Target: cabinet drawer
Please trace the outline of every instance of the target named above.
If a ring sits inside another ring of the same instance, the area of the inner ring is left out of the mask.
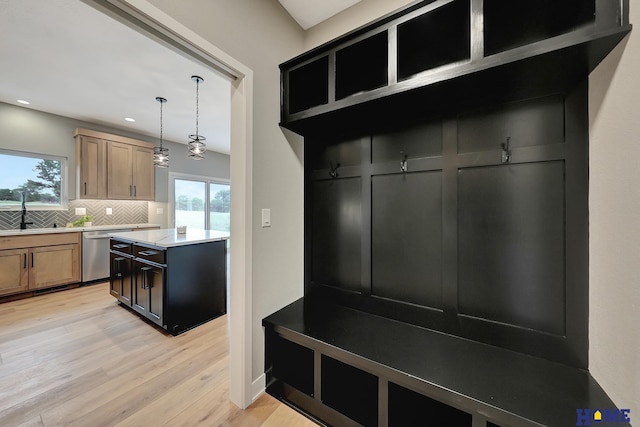
[[[118,241],[118,240],[111,239],[110,242],[110,250],[115,251],[126,254],[132,254],[132,244],[127,242]]]
[[[81,240],[81,232],[61,232],[59,233],[37,234],[33,234],[17,236],[6,236],[0,237],[0,250],[46,246],[70,244],[80,244]]]
[[[153,262],[159,264],[166,264],[166,251],[161,249],[155,248],[151,248],[137,245],[133,245],[133,253],[135,257],[145,260]]]

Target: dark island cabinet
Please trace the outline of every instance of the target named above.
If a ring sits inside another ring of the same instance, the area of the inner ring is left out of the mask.
[[[132,261],[133,257],[131,253],[132,243],[111,240],[110,245],[110,294],[120,301],[123,305],[131,306],[132,302],[132,285],[133,281],[132,272]]]
[[[154,249],[134,245],[134,253],[136,257],[133,262],[133,276],[135,287],[133,291],[132,308],[139,313],[160,326],[164,326],[164,299],[165,277],[166,265],[164,261],[166,250]]]
[[[125,306],[171,333],[176,335],[226,313],[226,240],[196,243],[178,246],[160,247],[133,241],[111,238],[111,294]]]
[[[382,120],[416,114],[416,110],[440,111],[470,99],[480,99],[502,92],[510,94],[525,74],[530,79],[549,79],[560,85],[577,76],[586,77],[631,28],[628,19],[629,0],[530,0],[516,1],[494,0],[418,0],[401,9],[281,64],[281,125],[303,135],[348,129]]]

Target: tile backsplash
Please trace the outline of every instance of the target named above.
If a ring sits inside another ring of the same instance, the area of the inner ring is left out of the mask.
[[[53,227],[54,223],[59,227],[65,227],[68,222],[72,222],[81,216],[75,215],[75,208],[86,208],[86,213],[93,217],[93,225],[107,225],[148,223],[148,201],[83,200],[70,200],[68,210],[50,210],[46,211],[40,210],[28,210],[26,221],[34,223],[27,228],[46,228]],[[0,230],[19,229],[21,217],[21,211],[0,211]],[[113,214],[107,215],[106,208],[111,208]]]

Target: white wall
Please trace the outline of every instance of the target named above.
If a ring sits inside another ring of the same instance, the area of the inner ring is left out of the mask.
[[[631,409],[632,425],[640,425],[640,141],[640,117],[638,112],[640,96],[640,34],[636,27],[627,39],[612,52],[590,76],[590,190],[589,194],[590,224],[590,307],[589,344],[590,372],[619,407]],[[640,24],[640,8],[632,7],[630,17],[631,24]]]
[[[240,1],[218,0],[185,0],[178,2],[170,0],[148,0],[152,4],[252,70],[253,74],[253,224],[251,320],[252,324],[251,348],[246,349],[252,353],[252,379],[256,384],[256,392],[260,390],[264,371],[264,338],[261,319],[303,295],[303,147],[301,138],[285,132],[278,126],[280,102],[279,71],[278,65],[303,51],[303,32],[284,11],[276,0],[244,0]],[[272,227],[260,228],[260,213],[262,208],[271,208]]]

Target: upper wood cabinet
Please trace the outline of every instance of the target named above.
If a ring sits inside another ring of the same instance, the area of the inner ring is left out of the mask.
[[[628,0],[527,0],[512,2],[497,0],[425,0],[416,2],[281,64],[281,125],[302,135],[332,134],[341,131],[367,127],[369,123],[383,123],[413,115],[439,114],[472,100],[494,98],[533,86],[550,85],[560,92],[570,82],[587,76],[630,30]]]
[[[153,165],[153,144],[146,142],[115,135],[83,129],[76,129],[75,133],[76,143],[78,184],[77,189],[78,198],[93,199],[132,200],[155,200],[155,171]]]
[[[103,140],[88,136],[77,135],[77,157],[79,173],[78,182],[78,191],[77,195],[79,198],[102,199],[106,197],[107,189],[105,177],[106,163],[107,158],[106,153],[106,145]]]
[[[150,148],[131,145],[108,140],[108,147],[107,151],[109,160],[107,171],[107,199],[120,199],[153,200],[155,195],[154,193],[155,173],[153,165],[153,150]]]

